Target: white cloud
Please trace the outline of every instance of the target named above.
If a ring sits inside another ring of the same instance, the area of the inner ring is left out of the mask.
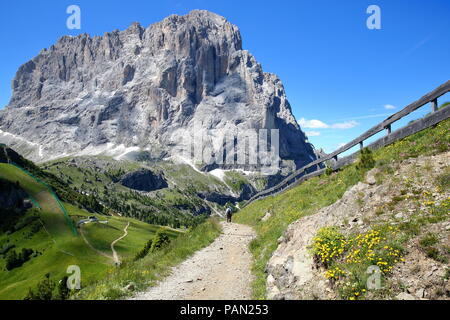
[[[338,129],[350,129],[358,125],[359,124],[355,121],[346,121],[348,122],[337,123],[330,126],[331,128]]]
[[[304,128],[312,128],[316,129],[321,128],[328,128],[329,126],[323,122],[319,120],[306,120],[305,118],[301,118],[299,121],[300,126]]]
[[[353,128],[359,124],[355,121],[349,121],[338,123],[333,124],[331,125],[327,124],[322,121],[314,119],[312,120],[306,120],[305,118],[301,118],[298,122],[299,124],[302,128],[315,129],[325,129],[329,128],[334,129],[341,129],[341,130]]]
[[[304,133],[306,134],[306,135],[310,137],[316,136],[320,136],[321,134],[320,132],[316,131],[308,131]]]
[[[397,107],[393,105],[388,104],[383,107],[387,110],[392,110],[397,108]]]

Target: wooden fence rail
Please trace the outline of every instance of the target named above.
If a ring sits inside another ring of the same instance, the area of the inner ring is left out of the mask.
[[[297,170],[278,184],[255,195],[246,202],[245,206],[258,199],[277,194],[295,186],[312,177],[324,174],[323,163],[334,159],[333,170],[336,170],[355,161],[359,153],[359,151],[352,154],[341,159],[337,157],[357,145],[362,149],[364,145],[364,141],[384,130],[386,130],[387,135],[368,145],[369,148],[376,149],[383,147],[436,124],[446,119],[450,118],[450,105],[438,110],[438,98],[450,91],[450,80],[416,101],[410,104],[398,112],[390,116],[355,139],[329,154],[312,162]],[[403,118],[428,103],[431,103],[431,113],[423,118],[415,121],[393,132],[391,129],[393,123]]]

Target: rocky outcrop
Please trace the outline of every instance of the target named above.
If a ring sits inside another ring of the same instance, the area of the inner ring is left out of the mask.
[[[123,31],[116,31],[93,37],[85,34],[74,37],[66,36],[19,68],[12,83],[13,95],[9,105],[0,112],[0,141],[10,145],[32,160],[42,161],[67,155],[84,155],[103,154],[120,156],[144,150],[152,158],[178,157],[185,129],[197,133],[208,133],[203,145],[221,147],[221,134],[248,129],[280,129],[280,158],[294,160],[299,166],[316,158],[314,152],[294,118],[281,81],[277,76],[263,72],[262,67],[250,53],[242,49],[242,40],[238,28],[219,15],[206,11],[196,10],[185,16],[173,15],[147,28],[135,23]],[[217,129],[215,134],[210,134],[209,129]]]
[[[141,170],[129,173],[125,175],[122,178],[120,182],[122,185],[131,189],[139,191],[148,192],[166,188],[169,186],[163,176],[160,174],[153,173],[152,171],[145,169],[141,169]]]
[[[316,214],[302,218],[291,224],[279,241],[279,245],[266,266],[267,278],[267,298],[272,299],[339,299],[339,295],[335,286],[324,277],[324,270],[318,267],[309,250],[317,231],[322,227],[337,226],[344,234],[363,233],[378,224],[385,223],[392,225],[410,221],[417,211],[427,216],[431,210],[424,199],[401,202],[393,207],[393,199],[400,196],[402,189],[408,199],[414,197],[414,190],[421,190],[422,194],[429,195],[437,204],[445,201],[450,195],[449,190],[438,190],[435,182],[437,176],[441,176],[450,165],[450,152],[438,155],[407,160],[396,167],[393,174],[389,173],[381,183],[375,178],[380,172],[376,168],[369,172],[364,182],[360,182],[351,188],[335,203],[318,211]],[[445,279],[447,264],[430,259],[419,244],[419,239],[428,232],[438,235],[440,244],[444,249],[450,247],[450,222],[445,221],[422,226],[421,234],[407,241],[405,261],[397,264],[384,283],[389,290],[385,290],[386,296],[381,296],[368,292],[366,299],[449,299],[449,281]],[[377,208],[391,208],[384,212],[377,212]],[[270,219],[270,212],[263,219]]]
[[[230,190],[225,193],[223,192],[207,191],[200,192],[196,195],[200,198],[209,202],[217,203],[222,206],[226,205],[228,203],[235,203],[250,199],[257,191],[255,187],[249,182],[247,183],[242,183],[239,188],[239,189],[234,191]]]
[[[235,196],[227,194],[224,194],[216,192],[201,192],[203,193],[198,193],[197,196],[202,199],[207,201],[216,203],[223,206],[227,204],[228,203],[234,203],[238,200]]]

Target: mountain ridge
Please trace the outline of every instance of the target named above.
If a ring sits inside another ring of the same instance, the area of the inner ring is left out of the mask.
[[[92,37],[86,34],[74,37],[64,36],[54,45],[20,67],[12,83],[13,95],[7,107],[0,111],[0,139],[34,161],[40,162],[71,155],[112,155],[117,157],[144,152],[151,158],[161,159],[175,157],[180,148],[191,148],[181,141],[185,131],[199,131],[206,135],[202,150],[211,145],[216,149],[223,147],[223,135],[239,131],[267,129],[278,129],[280,133],[279,156],[301,165],[315,159],[314,147],[306,141],[306,137],[295,120],[281,80],[274,74],[264,72],[261,66],[249,52],[242,49],[242,38],[238,28],[219,15],[203,10],[195,10],[184,16],[172,15],[146,28],[135,22],[124,31],[115,31]],[[210,130],[218,130],[213,135]]]

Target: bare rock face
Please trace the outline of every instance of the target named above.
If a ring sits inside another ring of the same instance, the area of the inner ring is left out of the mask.
[[[120,182],[122,185],[131,189],[146,192],[162,189],[168,187],[168,185],[166,181],[162,175],[154,173],[152,171],[145,169],[137,171],[128,173],[122,178]]]
[[[178,129],[198,130],[216,129],[221,132],[250,129],[280,129],[280,158],[295,160],[299,166],[315,159],[313,148],[306,140],[293,115],[282,84],[277,76],[263,72],[261,66],[250,53],[242,49],[242,41],[239,29],[222,17],[207,11],[196,10],[185,16],[173,15],[145,29],[135,22],[126,30],[107,33],[102,37],[84,34],[76,37],[64,36],[54,45],[20,67],[12,83],[13,95],[9,105],[0,112],[0,141],[9,145],[34,161],[42,161],[69,155],[89,155],[104,154],[117,156],[143,150],[158,159],[175,156],[179,142]],[[220,144],[217,137],[211,135],[209,143]]]

